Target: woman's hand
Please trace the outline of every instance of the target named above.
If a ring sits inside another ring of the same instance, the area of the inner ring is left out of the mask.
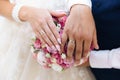
[[[66,22],[65,27],[62,38],[62,51],[65,44],[67,41],[68,40],[69,40],[68,45],[67,52],[67,56],[68,60],[71,60],[73,57],[74,55],[75,63],[78,64],[80,63],[80,59],[82,58],[86,58],[90,50],[91,45],[92,43],[93,47],[97,49],[98,48],[97,39],[96,37],[94,37],[93,37],[95,33],[95,36],[96,36],[95,26],[91,11],[92,10],[88,7],[84,5],[76,5],[72,7],[71,10],[70,14]]]
[[[54,50],[56,50],[60,51],[60,47],[61,41],[59,34],[57,31],[56,27],[53,21],[52,16],[57,17],[61,17],[65,15],[65,13],[61,12],[62,13],[58,12],[45,9],[35,8],[31,7],[27,7],[23,6],[20,11],[20,16],[19,16],[22,21],[26,21],[30,22],[31,25],[33,30],[36,34],[37,37],[41,40],[42,40],[43,43],[46,44]]]

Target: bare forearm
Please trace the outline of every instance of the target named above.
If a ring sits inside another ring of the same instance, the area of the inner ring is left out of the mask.
[[[0,15],[1,15],[9,19],[12,19],[12,15],[11,17],[12,11],[14,4],[12,4],[7,0],[0,0]]]

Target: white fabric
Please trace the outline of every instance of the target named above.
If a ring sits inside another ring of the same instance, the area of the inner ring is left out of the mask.
[[[91,72],[88,68],[83,68],[77,67],[79,68],[74,68],[74,67],[65,71],[66,72],[59,73],[54,71],[50,69],[45,69],[40,66],[32,57],[32,55],[30,51],[31,39],[31,38],[33,35],[33,33],[31,27],[27,22],[20,24],[19,24],[15,22],[4,19],[0,20],[0,80],[95,80]],[[37,7],[47,8],[55,10],[64,10],[66,9],[65,6],[66,3],[65,0],[28,0],[11,0],[11,2],[18,3],[22,3],[25,5],[27,5]]]
[[[118,49],[107,50],[93,51],[90,53],[90,59],[89,57],[90,64],[92,68],[113,68],[120,69],[120,48],[116,48]]]
[[[91,8],[92,4],[91,5],[91,0],[68,0],[68,9],[70,10],[71,7],[76,4],[80,4],[85,5]]]
[[[16,4],[13,9],[12,12],[12,18],[17,22],[22,23],[22,22],[19,18],[19,12],[21,8],[23,5],[21,4]]]

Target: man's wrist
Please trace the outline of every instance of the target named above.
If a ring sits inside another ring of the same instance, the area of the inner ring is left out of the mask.
[[[82,15],[83,13],[83,15],[91,13],[91,10],[88,6],[84,5],[76,4],[78,5],[75,5],[71,8],[70,13],[70,14],[74,13],[78,12],[77,13]]]
[[[92,5],[91,0],[69,0],[68,5],[69,10],[75,5],[84,5],[89,7],[90,9]]]
[[[112,68],[111,65],[110,63],[109,65],[109,53],[108,55],[109,51],[110,50],[104,50],[102,51],[91,51],[89,59],[90,65],[92,68]]]
[[[71,9],[71,10],[74,9],[81,9],[82,8],[86,10],[87,9],[91,10],[88,6],[80,4],[76,4],[72,6]]]

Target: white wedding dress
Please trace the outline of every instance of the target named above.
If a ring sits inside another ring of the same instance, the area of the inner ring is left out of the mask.
[[[82,68],[78,67],[76,68],[72,68],[60,73],[54,71],[50,69],[45,69],[43,68],[33,59],[31,51],[30,52],[31,39],[33,35],[32,29],[31,28],[29,24],[29,23],[26,22],[21,24],[5,19],[1,19],[0,17],[0,80],[95,80],[94,77],[91,72],[88,68]],[[40,7],[47,8],[55,10],[67,10],[66,5],[66,4],[65,0],[28,0],[10,0],[11,4],[12,2],[16,3],[20,3],[31,6],[36,7]]]

